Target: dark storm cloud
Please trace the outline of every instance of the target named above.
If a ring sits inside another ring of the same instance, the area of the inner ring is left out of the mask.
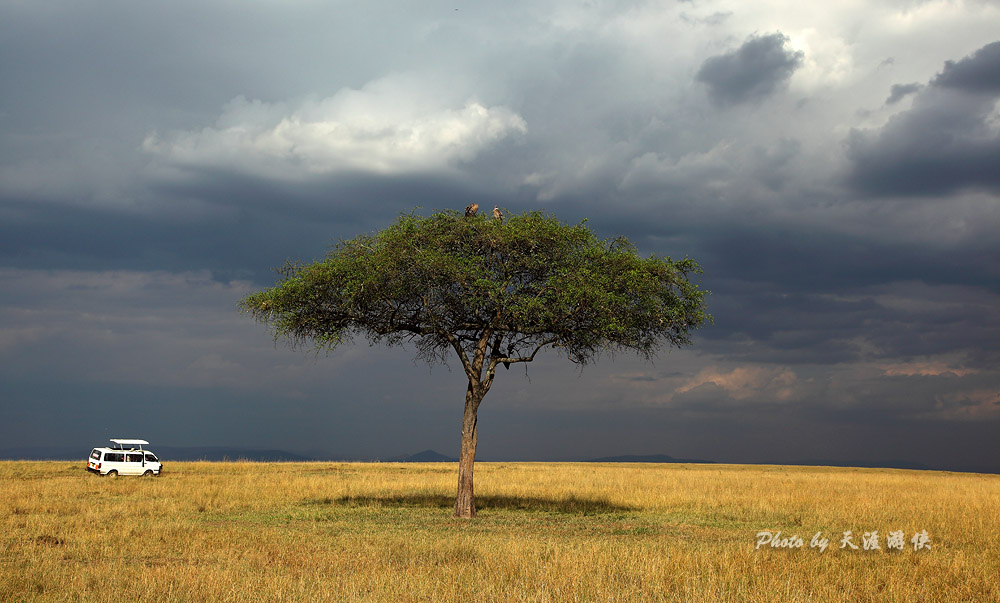
[[[956,62],[949,61],[942,72],[917,95],[911,108],[895,116],[878,131],[853,130],[846,141],[851,165],[847,182],[860,193],[877,196],[901,196],[930,197],[971,189],[999,191],[1000,185],[1000,135],[991,124],[991,116],[1000,94],[1000,42],[987,45],[969,57]]]
[[[752,36],[736,50],[706,59],[696,74],[696,80],[705,84],[708,88],[710,97],[720,105],[730,105],[760,99],[769,95],[786,82],[801,64],[804,54],[800,51],[785,50],[787,39],[781,32],[762,36]]]
[[[878,359],[895,359],[942,355],[958,356],[967,366],[988,369],[1000,361],[1000,350],[992,343],[1000,337],[1000,314],[993,309],[1000,297],[970,287],[925,285],[917,281],[902,281],[867,287],[836,286],[828,293],[813,292],[781,293],[769,288],[755,289],[744,283],[713,282],[712,308],[715,326],[699,335],[704,349],[743,361],[788,364],[835,364],[868,362]]]
[[[1000,94],[1000,41],[984,46],[971,55],[956,62],[951,60],[946,61],[942,72],[932,80],[931,85],[946,88],[953,88],[973,92]]]
[[[209,268],[219,279],[249,278],[263,285],[274,280],[273,270],[286,260],[309,261],[322,257],[336,242],[385,227],[399,215],[415,210],[424,214],[437,209],[461,209],[473,198],[485,206],[494,203],[505,204],[503,199],[433,176],[374,177],[368,174],[344,174],[293,185],[217,170],[205,170],[180,181],[153,182],[148,186],[154,197],[170,201],[125,211],[116,207],[87,207],[64,203],[29,201],[0,197],[0,208],[6,216],[0,223],[0,263],[38,269],[53,268],[87,269],[96,265],[108,269],[189,271]]]
[[[887,358],[955,353],[977,367],[1000,361],[1000,350],[992,341],[1000,341],[1000,288],[1000,250],[990,229],[951,242],[889,237],[889,228],[874,236],[838,231],[822,223],[781,222],[770,217],[763,223],[748,215],[713,215],[711,224],[703,223],[696,214],[672,213],[671,228],[616,225],[636,235],[644,250],[677,255],[691,254],[706,269],[701,285],[714,293],[708,300],[715,324],[699,333],[699,349],[748,362],[833,365]],[[877,218],[858,213],[854,219],[860,222]],[[946,220],[950,212],[944,209],[941,220]]]

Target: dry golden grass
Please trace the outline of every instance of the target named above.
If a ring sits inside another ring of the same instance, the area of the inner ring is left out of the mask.
[[[476,481],[480,516],[471,522],[450,517],[457,472],[454,464],[220,463],[170,463],[162,477],[105,479],[84,472],[84,462],[0,462],[0,552],[0,600],[11,601],[801,601],[1000,601],[1000,476],[909,471],[761,466],[478,463]],[[801,536],[802,549],[755,549],[758,530]],[[838,543],[847,529],[860,547],[863,533],[879,530],[881,551],[841,550]],[[905,550],[888,551],[885,538],[893,529],[906,532]],[[921,529],[929,533],[931,548],[914,552],[909,538]],[[808,546],[817,530],[832,541],[825,553]]]

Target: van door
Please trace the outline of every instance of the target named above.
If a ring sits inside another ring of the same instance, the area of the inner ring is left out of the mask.
[[[153,453],[147,451],[143,454],[145,454],[145,469],[153,472],[154,474],[159,475],[162,468],[162,466],[158,459]]]
[[[144,470],[143,464],[144,460],[143,454],[140,452],[130,452],[125,454],[125,461],[123,474],[134,475],[141,475]]]
[[[120,452],[105,452],[103,463],[102,461],[101,473],[105,475],[113,471],[117,474],[121,474],[125,471],[124,453]]]

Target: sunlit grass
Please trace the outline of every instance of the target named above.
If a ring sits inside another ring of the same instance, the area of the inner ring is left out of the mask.
[[[0,462],[0,546],[0,600],[147,601],[331,601],[354,600],[399,601],[693,601],[1000,601],[1000,476],[893,470],[707,465],[479,463],[476,468],[478,519],[461,521],[450,516],[457,476],[455,464],[222,463],[169,463],[160,478],[102,478],[86,473],[81,462]],[[757,532],[764,530],[802,537],[803,549],[755,549]],[[879,530],[881,551],[841,550],[838,543],[847,529],[861,548],[863,533]],[[894,529],[906,532],[904,551],[887,550],[885,537]],[[909,538],[925,529],[932,548],[914,552]],[[831,540],[825,553],[808,546],[816,531]]]

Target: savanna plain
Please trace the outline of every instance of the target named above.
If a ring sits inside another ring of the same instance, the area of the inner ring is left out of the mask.
[[[87,473],[81,462],[0,462],[0,601],[870,601],[1000,601],[1000,476],[922,471],[797,467],[675,464],[476,463],[477,519],[462,520],[451,517],[457,474],[456,464],[229,463],[167,463],[160,478],[105,478]],[[803,539],[801,548],[756,547],[762,530]],[[906,535],[903,550],[888,546],[887,536],[900,530]],[[864,535],[877,531],[879,549],[864,550]],[[809,545],[817,532],[830,541],[825,551]],[[925,530],[929,540],[916,551],[911,538]],[[847,530],[858,549],[840,546]]]

